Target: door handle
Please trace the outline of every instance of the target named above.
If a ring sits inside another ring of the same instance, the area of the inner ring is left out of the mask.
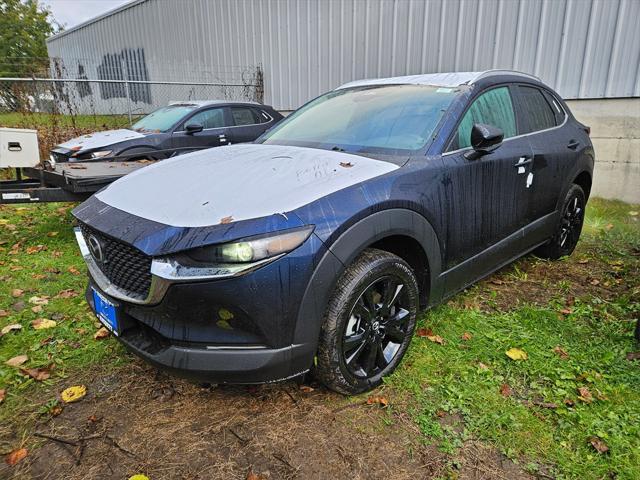
[[[219,137],[219,141],[221,142],[225,142],[227,141],[226,136],[225,134],[220,134]]]
[[[515,164],[514,163],[514,167],[519,167],[532,163],[532,158],[520,157],[519,161]]]
[[[574,150],[580,145],[580,142],[573,140],[571,140],[567,146],[567,148]]]

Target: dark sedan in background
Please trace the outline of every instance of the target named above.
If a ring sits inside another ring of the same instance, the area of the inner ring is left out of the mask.
[[[284,117],[270,106],[248,102],[212,101],[199,101],[175,102],[141,118],[129,128],[99,132],[72,139],[53,148],[50,157],[51,162],[106,160],[132,160],[145,159],[160,160],[191,151],[236,143],[243,143],[252,141]]]

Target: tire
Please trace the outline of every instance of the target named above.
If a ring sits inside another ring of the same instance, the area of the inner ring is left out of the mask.
[[[396,255],[376,249],[367,249],[355,259],[339,279],[326,311],[321,330],[316,364],[314,368],[315,377],[332,390],[349,395],[361,393],[374,388],[382,382],[383,377],[393,372],[406,352],[414,331],[419,304],[418,286],[414,273],[407,263]]]
[[[538,257],[555,260],[572,254],[578,242],[583,226],[586,203],[586,198],[584,192],[580,186],[573,184],[566,195],[560,211],[561,218],[556,231],[554,235],[548,243],[538,248],[535,252]]]

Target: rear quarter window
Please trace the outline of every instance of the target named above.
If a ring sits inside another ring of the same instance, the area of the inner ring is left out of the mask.
[[[552,107],[541,90],[535,87],[519,86],[518,88],[519,96],[521,121],[519,122],[522,134],[530,133],[555,127],[557,124],[557,118]]]

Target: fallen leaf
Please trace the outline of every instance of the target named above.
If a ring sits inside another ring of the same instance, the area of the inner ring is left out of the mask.
[[[567,352],[561,347],[560,346],[556,346],[553,350],[553,352],[557,354],[561,359],[565,359],[569,358],[569,356]]]
[[[26,253],[30,255],[36,253],[38,253],[44,250],[46,250],[46,246],[40,244],[35,246],[27,247],[26,252]]]
[[[579,262],[577,263],[582,264],[586,264],[590,261],[586,258],[584,258],[577,261]]]
[[[225,216],[227,217],[223,217],[220,221],[220,224],[228,224],[232,222],[233,221],[233,217],[231,216]]]
[[[43,297],[34,296],[29,298],[29,303],[37,305],[47,305],[49,302],[48,297],[43,296]]]
[[[0,389],[0,405],[3,402],[6,396],[6,390],[4,389]]]
[[[39,330],[51,328],[55,327],[57,324],[55,321],[43,318],[39,318],[31,322],[32,327],[37,330]]]
[[[487,365],[481,362],[478,362],[478,368],[480,368],[482,370],[487,370],[490,368]]]
[[[63,408],[61,405],[57,404],[56,403],[49,411],[49,413],[53,416],[58,416],[63,412]]]
[[[21,449],[16,449],[12,451],[5,457],[5,461],[10,467],[15,465],[27,456],[28,452],[26,448],[19,448]]]
[[[628,212],[630,216],[638,216],[640,212],[636,211],[630,211]]]
[[[12,367],[17,367],[23,364],[28,360],[28,356],[26,355],[18,355],[6,361],[5,364]]]
[[[442,418],[446,416],[446,412],[443,410],[437,410],[436,413],[435,413],[438,418]]]
[[[5,317],[9,315],[9,312],[5,310],[1,309],[0,310],[0,318]]]
[[[21,330],[23,325],[19,324],[11,324],[4,327],[0,330],[0,336],[2,336],[10,332],[10,331]]]
[[[600,281],[597,279],[593,279],[589,282],[592,286],[596,286],[600,284]]]
[[[610,223],[605,226],[606,230],[610,230],[614,228],[614,225],[611,223]]]
[[[382,407],[387,407],[389,402],[388,401],[385,397],[381,396],[372,396],[367,399],[367,405],[378,405]]]
[[[634,360],[640,360],[640,351],[636,352],[631,352],[626,355],[626,359],[631,361]]]
[[[528,356],[526,352],[520,349],[516,348],[512,348],[505,352],[507,356],[513,360],[519,361],[520,360],[527,360]]]
[[[12,305],[12,308],[16,311],[22,311],[25,307],[25,303],[22,301],[18,301]]]
[[[43,311],[43,307],[41,305],[37,305],[31,308],[32,312],[37,313],[41,313]]]
[[[572,312],[572,310],[567,308],[559,310],[561,311],[559,312],[564,315],[570,315]]]
[[[86,387],[83,385],[78,385],[76,386],[72,386],[64,390],[61,394],[61,399],[66,403],[72,403],[78,401],[83,398],[86,394]]]
[[[249,470],[246,477],[246,480],[264,480],[264,477],[255,473],[251,470]]]
[[[57,236],[59,232],[55,231],[51,231],[47,233],[48,238],[49,237],[53,237]]]
[[[601,453],[605,453],[609,451],[609,448],[607,444],[600,438],[596,436],[593,436],[589,438],[589,442],[594,449],[598,452]]]
[[[13,289],[11,295],[15,298],[22,296],[24,292],[24,290],[20,289]]]
[[[80,271],[76,268],[72,266],[68,268],[68,272],[74,275],[80,275]]]
[[[338,164],[342,167],[347,168],[353,167],[353,163],[349,162],[341,162]]]
[[[109,331],[105,327],[101,327],[95,332],[94,337],[95,340],[99,340],[107,338],[109,335]]]
[[[507,397],[511,396],[512,391],[509,385],[505,383],[501,385],[500,389],[500,393],[503,397]]]
[[[28,376],[38,381],[42,381],[47,379],[51,376],[48,370],[43,368],[25,369],[24,368],[19,371],[24,375]]]
[[[433,333],[431,329],[429,328],[419,328],[416,333],[417,336],[420,337],[426,337],[433,336]]]
[[[72,289],[65,289],[58,293],[55,297],[56,298],[72,298],[78,296],[78,292]]]
[[[430,335],[432,336],[427,336],[427,339],[435,343],[442,345],[446,342],[444,340],[441,336],[437,335]]]
[[[590,403],[594,400],[591,393],[587,387],[579,387],[578,390],[579,395],[578,399],[586,403]]]
[[[575,404],[576,403],[572,400],[568,398],[565,398],[563,402],[566,406],[571,407],[573,407]]]
[[[462,340],[467,341],[471,339],[473,335],[468,332],[464,332],[461,337]]]
[[[301,385],[299,389],[303,392],[305,393],[309,393],[314,391],[315,390],[314,388],[307,385]]]
[[[142,474],[136,474],[132,476],[127,480],[151,480],[146,475]]]

